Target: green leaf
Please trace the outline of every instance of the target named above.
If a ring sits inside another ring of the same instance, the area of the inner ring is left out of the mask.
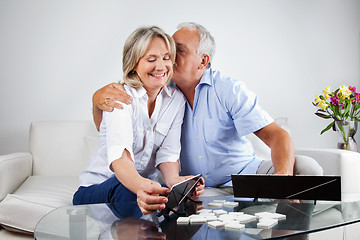
[[[325,128],[321,131],[320,135],[321,135],[327,131],[331,128],[332,128],[335,122],[330,123],[326,128]]]
[[[344,111],[344,117],[346,117],[345,120],[347,117],[350,110],[351,104],[347,103]]]
[[[332,129],[334,131],[336,131],[336,124],[333,124]],[[334,123],[335,123],[335,122],[334,121]]]
[[[355,109],[355,111],[359,109],[360,108],[360,104],[358,103],[354,106],[356,106]]]
[[[327,119],[328,119],[332,117],[329,115],[327,115],[317,112],[314,114],[322,118]]]

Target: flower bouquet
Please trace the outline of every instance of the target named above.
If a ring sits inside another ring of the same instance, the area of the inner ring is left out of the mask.
[[[333,121],[327,126],[322,130],[320,134],[322,134],[332,128],[334,131],[338,130],[342,138],[342,143],[339,143],[338,148],[350,150],[357,150],[356,142],[353,138],[356,132],[357,128],[357,122],[360,121],[360,93],[356,91],[356,87],[346,86],[344,85],[332,92],[329,86],[323,90],[323,95],[317,95],[313,103],[314,106],[317,107],[316,115],[322,118],[327,119],[332,119]]]

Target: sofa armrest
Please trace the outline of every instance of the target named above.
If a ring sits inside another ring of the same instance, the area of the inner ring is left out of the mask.
[[[0,155],[0,201],[4,199],[8,193],[12,193],[15,190],[25,181],[27,177],[31,175],[32,171],[32,164],[33,160],[31,153],[11,153],[13,154]]]
[[[332,175],[341,176],[341,184],[342,200],[346,201],[355,200],[353,199],[360,200],[360,176],[359,172],[360,168],[360,153],[356,152],[337,149],[330,149],[308,148],[303,149],[296,149],[295,152],[296,155],[303,155],[311,157],[315,159],[320,165],[324,171],[324,175]]]

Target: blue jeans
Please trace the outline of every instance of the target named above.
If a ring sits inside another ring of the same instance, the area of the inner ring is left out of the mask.
[[[81,186],[73,196],[73,204],[76,205],[88,204],[107,203],[111,203],[107,205],[112,209],[114,207],[112,204],[120,203],[117,207],[125,204],[120,204],[123,203],[132,202],[136,202],[137,198],[136,194],[133,193],[129,190],[114,176],[107,180],[102,183],[93,185],[86,187]],[[136,214],[134,215],[142,214],[137,204],[132,204],[130,205],[137,209],[132,209],[132,214],[130,215]]]

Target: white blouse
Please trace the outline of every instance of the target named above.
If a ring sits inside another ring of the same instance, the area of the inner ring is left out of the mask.
[[[144,88],[135,89],[125,85],[125,90],[133,99],[132,103],[128,105],[123,104],[123,109],[116,109],[112,112],[103,112],[103,119],[100,126],[99,139],[99,144],[96,153],[91,157],[89,165],[81,174],[79,179],[81,186],[89,186],[95,184],[101,183],[114,175],[110,168],[111,163],[121,157],[125,148],[129,151],[134,162],[137,170],[141,176],[154,180],[158,173],[157,167],[160,163],[167,162],[176,162],[179,158],[181,148],[180,144],[181,128],[183,120],[185,101],[186,101],[182,93],[174,88],[167,86],[163,88],[157,97],[154,110],[151,117],[149,119],[147,103],[148,97]]]

